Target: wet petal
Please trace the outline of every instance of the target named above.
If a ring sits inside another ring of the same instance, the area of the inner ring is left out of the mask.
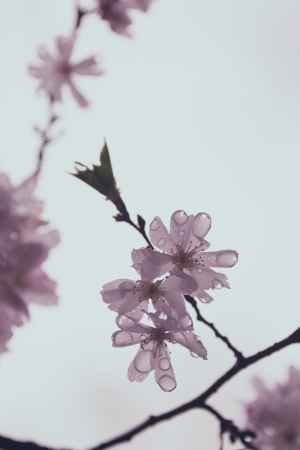
[[[185,300],[182,293],[173,291],[165,291],[164,293],[164,297],[170,306],[175,312],[178,318],[184,317],[187,313],[186,309]]]
[[[151,240],[155,247],[159,248],[162,252],[171,253],[176,251],[176,245],[174,241],[173,241],[161,219],[159,217],[155,217],[153,221],[151,222],[150,227],[150,232],[149,232]]]
[[[166,392],[170,392],[174,390],[177,386],[175,375],[171,362],[170,355],[166,345],[160,345],[154,360],[155,377],[156,381],[162,390]]]
[[[142,336],[141,338],[141,334],[125,331],[121,330],[123,331],[116,331],[112,336],[112,345],[115,347],[122,347],[134,345],[141,342]]]
[[[182,331],[184,332],[179,332],[173,333],[173,337],[176,342],[181,345],[189,349],[192,354],[207,360],[207,351],[206,349],[196,334],[195,334],[191,331]]]
[[[133,361],[133,364],[137,372],[141,373],[142,374],[147,374],[151,371],[153,367],[152,363],[153,359],[153,354],[151,350],[144,350],[142,347],[137,354]]]
[[[151,251],[144,260],[142,264],[141,271],[141,276],[143,280],[152,280],[170,271],[173,267],[173,263],[171,257],[167,254],[160,253],[155,251]]]
[[[202,261],[205,266],[218,267],[232,267],[236,265],[238,261],[238,254],[236,251],[232,250],[220,250],[222,251],[209,252],[205,252],[200,254],[200,257]]]
[[[118,279],[105,284],[104,283],[101,293],[104,302],[107,303],[112,303],[121,300],[123,300],[127,294],[133,290],[135,286],[135,282],[131,280],[125,279]]]
[[[194,217],[192,229],[194,235],[199,239],[203,239],[208,233],[211,227],[211,217],[206,213],[202,212],[200,213],[199,213]]]

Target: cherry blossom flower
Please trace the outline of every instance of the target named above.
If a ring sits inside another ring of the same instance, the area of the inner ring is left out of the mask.
[[[192,215],[188,216],[184,211],[179,210],[174,212],[171,218],[170,231],[169,233],[159,217],[154,218],[150,226],[150,236],[152,244],[161,252],[147,248],[135,250],[132,254],[133,261],[133,265],[144,277],[153,279],[162,275],[167,272],[174,274],[181,273],[181,276],[188,276],[193,278],[198,286],[192,294],[204,302],[209,302],[213,299],[206,291],[209,289],[215,289],[223,287],[230,288],[226,275],[214,271],[211,267],[232,267],[238,262],[238,254],[235,250],[206,251],[209,245],[205,238],[211,227],[211,218],[207,213],[199,212],[196,216]]]
[[[156,281],[144,279],[134,281],[127,279],[118,279],[105,284],[101,292],[102,297],[104,302],[109,304],[109,308],[121,315],[133,311],[137,308],[148,309],[148,305],[151,298],[153,307],[158,311],[168,314],[172,311],[179,318],[186,315],[185,301],[183,295],[190,293],[195,289],[195,284],[192,278],[187,278],[176,276],[171,276],[163,280]]]
[[[171,363],[170,354],[167,344],[179,344],[188,349],[194,357],[200,357],[207,360],[207,353],[205,348],[199,339],[193,332],[192,320],[188,314],[179,321],[173,317],[162,318],[161,314],[157,312],[148,314],[154,326],[147,325],[138,322],[139,318],[135,313],[117,317],[117,323],[120,329],[113,334],[112,339],[113,346],[118,347],[124,347],[139,344],[139,349],[135,357],[129,366],[128,371],[128,379],[131,381],[141,382],[148,376],[150,372],[154,371],[155,379],[157,383],[163,391],[169,392],[175,389],[177,385],[174,370]]]
[[[34,197],[35,183],[34,178],[30,178],[18,186],[13,186],[6,175],[0,173],[0,288],[0,352],[5,351],[7,342],[12,336],[13,327],[22,325],[29,316],[29,303],[36,303],[43,305],[57,304],[56,283],[47,276],[42,267],[51,249],[59,243],[59,233],[49,228],[48,223],[42,219],[43,204]]]
[[[299,425],[300,411],[300,370],[294,367],[290,367],[288,378],[285,383],[279,384],[271,388],[267,387],[261,379],[257,378],[254,381],[254,385],[257,392],[257,398],[246,407],[247,421],[247,427],[255,432],[257,436],[254,443],[257,447],[266,450],[300,450],[300,429]]]
[[[130,37],[131,36],[130,27],[132,24],[132,20],[130,16],[130,10],[135,9],[145,12],[148,10],[152,0],[96,0],[97,4],[96,10],[102,19],[108,22],[112,30],[117,33],[125,36]]]
[[[98,76],[103,73],[98,67],[95,56],[88,57],[77,63],[70,62],[76,41],[76,31],[69,36],[58,36],[55,40],[55,53],[51,54],[45,47],[41,47],[38,52],[40,63],[37,65],[29,65],[29,71],[31,75],[39,80],[39,90],[43,90],[49,97],[53,101],[62,101],[62,90],[63,86],[68,86],[74,98],[80,107],[87,107],[89,104],[88,100],[84,97],[78,89],[73,79],[74,75],[93,76]]]

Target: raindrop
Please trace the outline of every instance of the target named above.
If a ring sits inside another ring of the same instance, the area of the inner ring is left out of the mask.
[[[199,358],[199,355],[193,352],[190,352],[190,355],[194,358]]]
[[[163,375],[158,381],[158,383],[162,389],[163,390],[167,392],[169,392],[175,389],[177,385],[175,379],[168,375]]]
[[[200,238],[204,238],[207,234],[209,231],[211,227],[211,219],[209,215],[205,213],[198,213],[194,220],[193,227],[193,232],[196,237]]]
[[[170,363],[168,358],[164,357],[159,360],[159,368],[162,370],[169,370],[170,366]]]
[[[178,225],[182,225],[186,223],[188,218],[187,214],[182,210],[178,210],[173,214],[173,218],[176,224]]]
[[[213,288],[216,289],[220,289],[222,288],[222,284],[218,279],[214,279],[213,282]]]

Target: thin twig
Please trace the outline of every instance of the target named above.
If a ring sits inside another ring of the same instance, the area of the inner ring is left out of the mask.
[[[291,335],[256,353],[237,362],[219,378],[213,383],[202,393],[190,401],[159,415],[150,417],[131,429],[90,449],[91,450],[104,450],[129,441],[136,436],[151,427],[158,424],[171,419],[193,409],[203,408],[207,409],[206,401],[212,396],[223,386],[242,371],[267,357],[272,355],[295,343],[300,343],[300,328],[297,328]],[[4,437],[0,437],[0,448],[4,450],[55,450],[48,447],[41,446],[37,444],[29,442],[29,443],[12,440]]]
[[[251,430],[243,430],[238,427],[233,421],[224,417],[221,413],[211,406],[206,404],[200,406],[201,408],[206,410],[209,412],[219,421],[220,429],[221,450],[223,449],[223,443],[225,434],[229,434],[229,439],[230,437],[231,442],[235,442],[238,440],[243,444],[249,449],[256,450],[261,450],[251,442],[256,436]]]
[[[225,344],[231,351],[234,355],[236,357],[237,361],[241,361],[245,359],[245,357],[242,352],[235,347],[230,341],[227,337],[220,333],[213,323],[206,320],[200,312],[199,308],[195,299],[189,295],[185,295],[185,298],[190,305],[192,306],[196,313],[196,317],[198,321],[202,322],[212,330],[217,338],[224,342]]]

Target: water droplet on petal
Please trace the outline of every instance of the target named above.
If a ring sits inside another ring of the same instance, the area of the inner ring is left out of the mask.
[[[182,210],[178,210],[173,214],[173,218],[175,222],[177,225],[181,225],[185,224],[188,219],[188,215]]]
[[[214,289],[221,289],[223,287],[221,282],[217,279],[214,279],[212,283]]]
[[[150,229],[153,231],[155,231],[160,227],[160,223],[158,219],[154,219],[151,223],[150,225]]]
[[[191,317],[188,315],[187,315],[181,319],[180,323],[183,328],[189,328],[193,326],[193,323]]]
[[[190,352],[190,355],[194,358],[199,358],[199,355],[193,352]]]
[[[209,215],[205,213],[200,213],[196,215],[196,216],[193,223],[193,232],[196,237],[200,238],[204,238],[207,234],[209,231],[211,227],[211,219]]]
[[[218,253],[217,258],[217,265],[220,267],[232,267],[237,263],[238,259],[238,254],[236,251],[230,250],[226,250]]]
[[[170,366],[170,363],[168,358],[164,357],[159,360],[159,368],[162,370],[169,370]]]
[[[176,382],[176,380],[172,377],[168,375],[163,375],[158,381],[158,383],[162,389],[163,390],[167,392],[169,392],[175,389],[177,385]]]

